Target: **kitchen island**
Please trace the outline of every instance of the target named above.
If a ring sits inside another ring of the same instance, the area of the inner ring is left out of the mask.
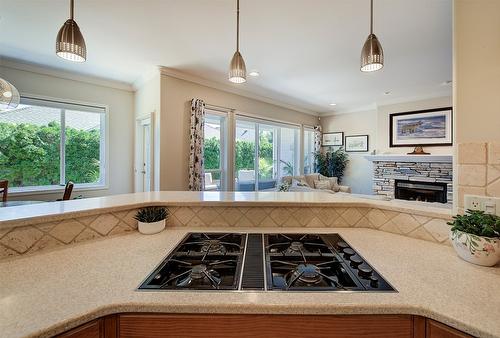
[[[339,233],[354,247],[397,289],[398,293],[286,292],[229,292],[215,291],[207,292],[185,291],[163,292],[140,292],[135,290],[145,278],[189,231],[284,232],[282,227],[268,228],[200,227],[195,229],[187,227],[166,230],[156,235],[145,236],[135,232],[122,236],[102,239],[8,260],[0,263],[1,278],[0,299],[0,331],[4,337],[47,337],[63,332],[103,316],[122,313],[211,314],[366,315],[415,315],[432,319],[472,335],[484,337],[500,337],[500,294],[497,287],[500,280],[500,269],[474,266],[459,259],[451,247],[371,229],[341,228],[310,228],[305,231],[312,233]],[[289,228],[286,232],[304,232],[303,228]]]

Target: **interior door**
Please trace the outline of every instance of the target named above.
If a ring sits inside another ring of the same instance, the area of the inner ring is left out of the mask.
[[[143,176],[143,191],[148,193],[151,189],[151,126],[149,118],[146,124],[142,124],[143,135],[142,168],[141,173]]]
[[[152,181],[152,176],[153,146],[153,129],[150,115],[136,120],[136,133],[135,156],[135,192],[147,192],[151,191]]]

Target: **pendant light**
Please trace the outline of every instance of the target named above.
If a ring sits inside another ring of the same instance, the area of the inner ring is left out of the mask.
[[[373,35],[373,0],[369,0],[371,1],[370,10],[370,34],[364,44],[361,55],[361,66],[360,70],[363,72],[371,72],[379,70],[384,67],[384,59],[383,50],[381,45],[378,39],[374,33]]]
[[[230,63],[229,74],[228,80],[232,82],[238,84],[246,82],[246,68],[245,63],[242,56],[239,51],[239,0],[237,0],[237,28],[236,47],[236,51],[233,56]]]
[[[84,62],[86,59],[86,47],[84,39],[78,25],[74,20],[74,0],[70,0],[70,17],[62,26],[58,33],[56,41],[56,54],[60,57],[67,60],[75,62]]]
[[[20,98],[18,90],[10,83],[4,79],[0,78],[0,110],[12,109],[17,107],[20,102]]]

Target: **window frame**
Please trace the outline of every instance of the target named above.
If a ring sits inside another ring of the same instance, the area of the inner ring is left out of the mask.
[[[229,113],[220,111],[210,108],[205,108],[205,119],[204,123],[206,123],[206,116],[208,115],[220,118],[220,158],[219,169],[207,169],[203,168],[204,173],[220,173],[220,189],[217,191],[227,191],[228,187],[228,159],[227,152],[229,135],[228,137],[229,125]],[[204,186],[202,191],[206,191]]]
[[[282,128],[286,128],[294,130],[294,146],[295,150],[294,159],[294,176],[301,172],[300,155],[301,151],[300,146],[303,141],[301,130],[304,129],[302,125],[281,121],[274,120],[254,115],[249,115],[237,112],[234,118],[234,130],[236,130],[237,123],[240,121],[254,124],[255,154],[254,159],[255,181],[255,192],[260,192],[258,188],[260,179],[259,174],[259,160],[260,138],[260,133],[261,125],[268,127],[274,127],[273,136],[274,134],[273,149],[277,150],[272,152],[278,159],[273,167],[273,176],[276,175],[277,184],[278,186],[282,177],[283,177],[280,163],[281,157],[281,148]],[[233,146],[233,166],[231,169],[235,178],[236,177],[235,166],[236,159],[235,146]],[[236,139],[233,137],[232,142],[236,143]],[[236,191],[234,186],[232,191]]]
[[[100,140],[100,173],[99,182],[93,183],[76,183],[74,186],[74,191],[84,191],[105,190],[109,189],[109,106],[102,104],[75,100],[50,97],[38,95],[21,93],[21,104],[36,105],[46,104],[45,106],[61,109],[60,119],[61,123],[60,152],[60,162],[59,166],[60,174],[60,184],[56,185],[13,187],[9,187],[9,194],[15,196],[31,195],[51,193],[64,191],[66,182],[62,182],[65,180],[65,142],[66,138],[65,125],[65,111],[71,106],[83,106],[89,109],[87,112],[91,113],[89,108],[95,109],[96,113],[100,114],[100,131],[101,135]],[[101,109],[104,112],[96,112]],[[69,106],[64,109],[64,105]],[[77,111],[79,109],[72,109]]]
[[[314,127],[304,125],[302,129],[303,131],[303,138],[302,143],[303,147],[301,157],[302,155],[302,165],[301,174],[304,175],[305,173],[305,158],[307,154],[306,153],[307,148],[306,141],[306,132],[311,132],[312,134],[312,145],[313,145],[312,149],[312,153],[314,153],[314,131],[315,133]],[[313,173],[314,171],[314,159],[310,159],[310,165]]]

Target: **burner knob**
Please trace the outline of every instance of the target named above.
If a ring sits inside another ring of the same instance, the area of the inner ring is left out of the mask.
[[[345,248],[344,250],[343,248],[344,257],[348,258],[354,255],[355,253],[355,251],[353,249],[349,248]]]
[[[373,272],[373,269],[369,266],[366,264],[360,264],[362,265],[358,266],[358,274],[363,278],[369,279]]]
[[[349,248],[348,244],[342,241],[338,242],[337,243],[337,247],[341,250],[348,248]]]
[[[374,288],[377,288],[378,286],[378,278],[376,276],[372,275],[370,278],[370,286]]]
[[[350,265],[354,268],[356,268],[363,263],[363,260],[357,256],[353,256],[349,258],[350,260]]]

